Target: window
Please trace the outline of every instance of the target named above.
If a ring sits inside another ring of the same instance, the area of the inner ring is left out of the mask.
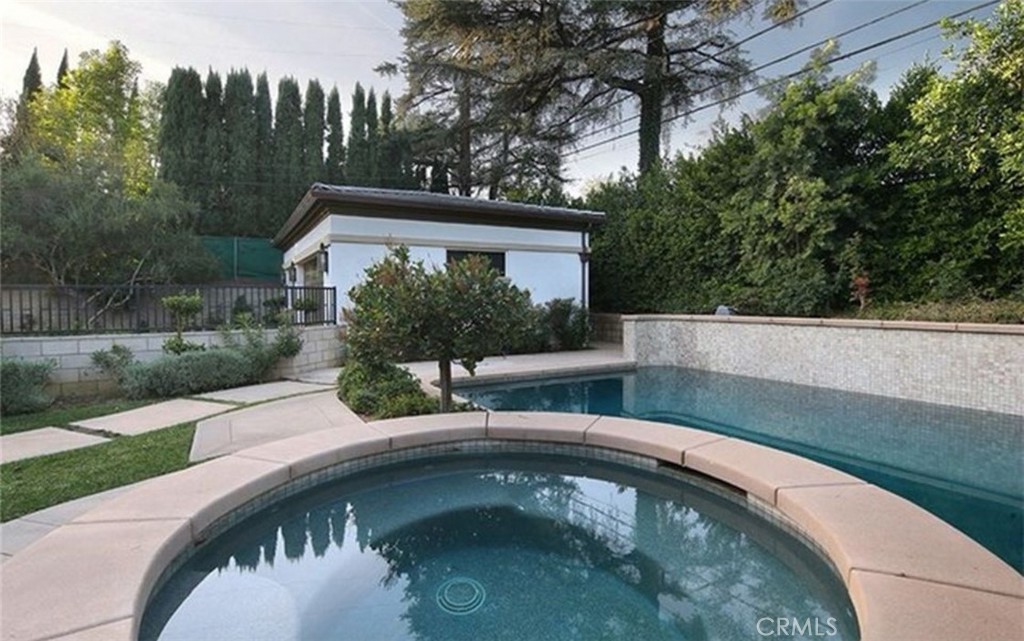
[[[503,276],[505,276],[505,252],[499,252],[467,251],[461,250],[447,250],[447,262],[451,263],[462,260],[470,256],[480,256],[484,258],[490,263],[491,267],[495,269]]]

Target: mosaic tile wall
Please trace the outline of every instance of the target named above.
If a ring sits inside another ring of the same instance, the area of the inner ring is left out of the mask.
[[[1024,326],[970,326],[949,324],[824,321],[817,319],[715,319],[711,317],[664,316],[623,317],[624,357],[636,360],[639,365],[671,365],[724,373],[1019,415],[1024,415]]]

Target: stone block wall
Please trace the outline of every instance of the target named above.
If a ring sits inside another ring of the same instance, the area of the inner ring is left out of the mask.
[[[643,365],[670,365],[725,373],[1024,416],[1024,326],[851,320],[670,315],[623,316],[624,356]]]
[[[143,362],[153,361],[163,355],[162,347],[164,342],[173,333],[153,333],[149,334],[114,334],[79,336],[52,336],[4,337],[0,345],[3,359],[16,358],[27,360],[53,360],[57,366],[51,375],[50,393],[61,396],[102,394],[116,389],[115,382],[93,366],[91,356],[94,351],[110,349],[115,343],[130,348],[136,359]],[[302,328],[303,348],[299,355],[281,363],[272,374],[272,378],[293,378],[307,371],[340,365],[343,349],[336,326],[311,326]],[[218,331],[186,332],[187,340],[210,346],[220,345],[221,341]],[[272,340],[275,330],[267,330],[267,340]]]

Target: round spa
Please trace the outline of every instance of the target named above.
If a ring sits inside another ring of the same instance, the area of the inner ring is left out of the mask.
[[[256,639],[447,640],[662,640],[786,638],[858,639],[857,623],[845,589],[829,563],[777,513],[726,486],[640,456],[593,448],[504,444],[445,453],[413,450],[372,457],[326,474],[311,487],[290,487],[247,516],[235,516],[212,538],[171,565],[150,600],[139,631],[141,640]]]

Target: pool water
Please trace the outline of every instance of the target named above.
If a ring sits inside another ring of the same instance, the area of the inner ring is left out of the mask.
[[[294,497],[243,522],[205,545],[167,580],[148,607],[140,631],[140,640],[272,640],[307,639],[479,641],[522,640],[748,640],[798,621],[811,639],[815,631],[832,639],[858,639],[856,620],[841,582],[828,565],[799,540],[747,509],[739,497],[673,470],[646,471],[607,462],[551,455],[501,454],[437,458],[372,470]]]
[[[1024,417],[966,409],[675,367],[645,367],[632,372],[587,378],[545,380],[512,385],[463,387],[457,393],[489,409],[575,412],[639,418],[706,429],[796,453],[850,473],[907,498],[960,529],[1020,571],[1024,571]]]

